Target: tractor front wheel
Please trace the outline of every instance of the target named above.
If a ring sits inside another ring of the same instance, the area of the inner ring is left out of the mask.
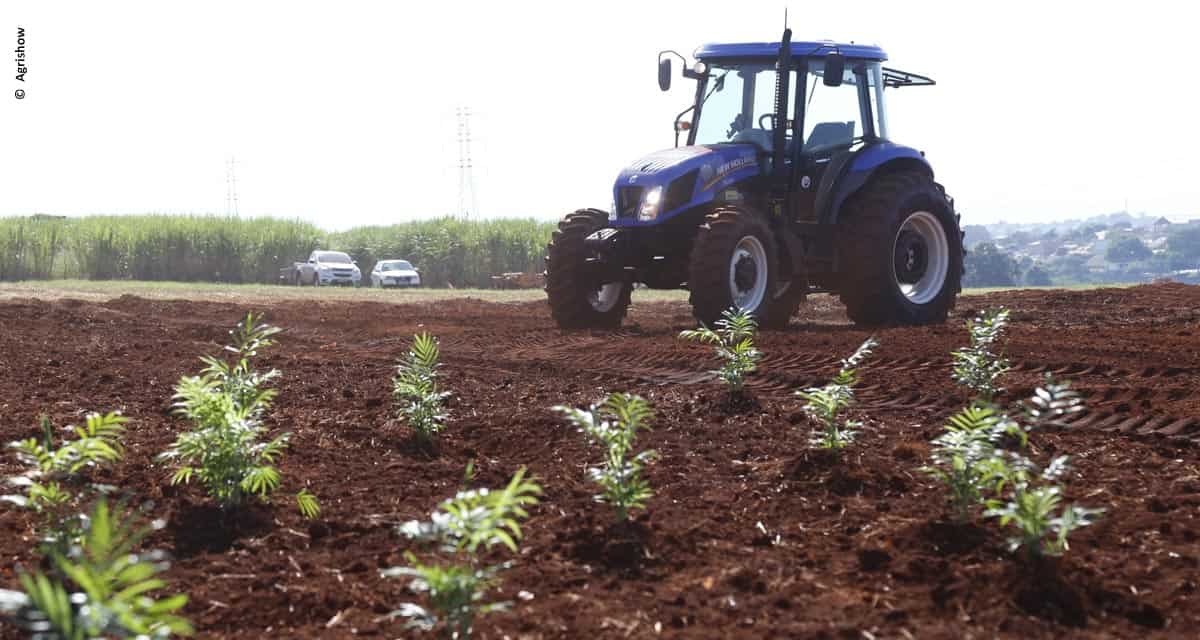
[[[760,326],[767,326],[775,287],[776,253],[774,235],[763,217],[752,212],[732,207],[721,207],[708,214],[705,222],[698,230],[689,261],[688,285],[693,314],[700,323],[711,327],[725,311],[734,308],[742,310],[754,316]]]
[[[607,224],[607,213],[594,209],[582,209],[568,215],[560,222],[547,248],[545,285],[552,316],[560,328],[569,329],[594,328],[619,328],[629,306],[632,287],[629,281],[596,283],[585,268],[590,254],[584,243],[586,237]]]
[[[868,185],[848,203],[842,217],[844,227],[839,232],[839,260],[842,272],[839,293],[850,319],[859,324],[874,325],[916,325],[945,321],[961,288],[963,251],[957,218],[944,193],[930,177],[919,173],[903,172],[884,176]]]

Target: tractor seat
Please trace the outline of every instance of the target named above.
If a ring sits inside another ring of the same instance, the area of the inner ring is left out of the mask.
[[[805,148],[831,147],[850,144],[854,139],[855,121],[845,122],[823,122],[816,124],[805,142]]]

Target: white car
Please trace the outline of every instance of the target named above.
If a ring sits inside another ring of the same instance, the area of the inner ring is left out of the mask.
[[[361,280],[361,272],[352,258],[344,252],[318,250],[311,253],[307,262],[296,264],[296,284],[309,284],[315,286],[323,286],[339,284],[358,287]]]
[[[407,260],[382,260],[377,262],[371,273],[371,286],[383,288],[388,287],[419,287],[421,283],[420,276],[417,270]]]

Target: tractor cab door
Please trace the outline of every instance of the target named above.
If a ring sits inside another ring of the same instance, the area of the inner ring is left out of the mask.
[[[792,221],[818,222],[824,198],[830,193],[856,153],[865,146],[881,138],[881,121],[877,119],[875,80],[877,75],[872,74],[871,64],[878,68],[878,63],[851,62],[845,65],[840,84],[830,87],[824,79],[824,64],[819,58],[809,60],[805,82],[797,88],[797,116],[802,124],[801,144],[796,151],[789,207]]]

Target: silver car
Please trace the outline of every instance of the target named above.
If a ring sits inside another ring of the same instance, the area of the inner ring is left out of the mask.
[[[407,260],[381,260],[376,263],[371,273],[371,286],[383,288],[390,287],[419,287],[421,283],[420,276],[417,270]]]

